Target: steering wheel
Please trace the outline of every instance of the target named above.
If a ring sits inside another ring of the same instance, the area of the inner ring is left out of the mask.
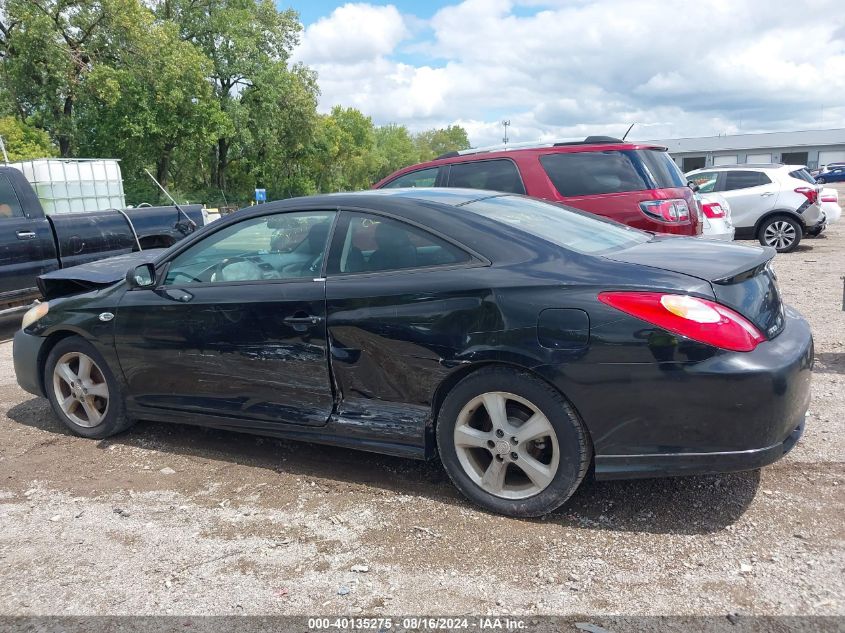
[[[248,261],[245,257],[239,256],[234,256],[225,259],[221,261],[214,267],[213,280],[216,281],[226,281],[223,277],[223,269],[228,265],[240,262]]]

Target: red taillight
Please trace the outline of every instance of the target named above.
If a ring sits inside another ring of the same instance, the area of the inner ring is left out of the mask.
[[[838,203],[838,198],[835,196],[822,196],[821,199],[822,202],[827,202]]]
[[[797,187],[794,191],[803,195],[804,195],[811,204],[815,204],[818,199],[818,192],[816,189],[809,187]]]
[[[640,202],[640,208],[645,215],[661,222],[675,224],[684,224],[690,222],[690,211],[686,200],[682,199],[670,199],[666,200],[653,200]]]
[[[618,291],[620,292],[602,292],[597,296],[600,301],[623,312],[679,335],[726,350],[741,352],[753,351],[765,338],[755,326],[736,312],[716,302],[687,295],[652,292]]]
[[[720,218],[724,218],[726,215],[725,211],[721,205],[717,203],[704,203],[702,207],[705,217],[716,219]]]

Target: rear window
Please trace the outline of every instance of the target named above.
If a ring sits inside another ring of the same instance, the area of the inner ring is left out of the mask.
[[[520,176],[516,166],[511,160],[505,159],[456,163],[450,166],[448,182],[448,187],[480,189],[513,193],[524,194],[525,190]]]
[[[805,181],[809,183],[816,184],[815,180],[806,169],[800,169],[793,171],[789,172],[789,175],[794,178]]]
[[[725,184],[722,190],[729,191],[754,187],[772,183],[767,175],[762,172],[756,171],[733,170],[726,172]]]
[[[476,201],[463,205],[464,208],[477,214],[509,225],[555,244],[581,253],[596,255],[615,251],[649,241],[650,237],[647,233],[612,222],[603,220],[556,205],[524,197],[501,196]]]
[[[548,154],[540,158],[541,164],[561,196],[583,196],[685,186],[686,182],[681,172],[666,152],[659,150],[609,150],[600,152],[581,152]]]

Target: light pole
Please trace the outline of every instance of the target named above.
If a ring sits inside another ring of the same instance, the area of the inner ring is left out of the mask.
[[[509,141],[507,132],[508,128],[511,124],[511,120],[502,120],[501,124],[503,125],[504,129],[504,133],[503,142],[505,146],[507,145]]]

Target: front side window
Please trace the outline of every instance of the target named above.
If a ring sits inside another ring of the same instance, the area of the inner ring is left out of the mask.
[[[457,247],[421,229],[397,220],[363,213],[348,213],[346,222],[342,222],[340,226],[345,228],[336,236],[327,273],[343,274],[388,271],[463,263],[470,260],[469,255]]]
[[[710,193],[714,191],[717,183],[718,177],[717,172],[702,172],[693,174],[688,177],[689,181],[699,186],[699,193]]]
[[[510,159],[499,159],[452,164],[450,168],[448,186],[455,188],[464,188],[479,189],[512,193],[525,194],[525,189],[516,166]]]
[[[772,183],[767,175],[762,172],[741,170],[733,170],[726,172],[724,191],[731,191],[759,186]]]
[[[428,187],[434,187],[439,168],[430,168],[412,172],[405,174],[386,184],[383,188]]]
[[[23,211],[14,189],[8,177],[4,174],[0,174],[0,219],[4,218],[19,217],[24,217]]]
[[[244,220],[211,234],[173,259],[167,270],[164,285],[293,279],[313,277],[320,273],[332,222],[336,212],[329,211],[283,213]]]

